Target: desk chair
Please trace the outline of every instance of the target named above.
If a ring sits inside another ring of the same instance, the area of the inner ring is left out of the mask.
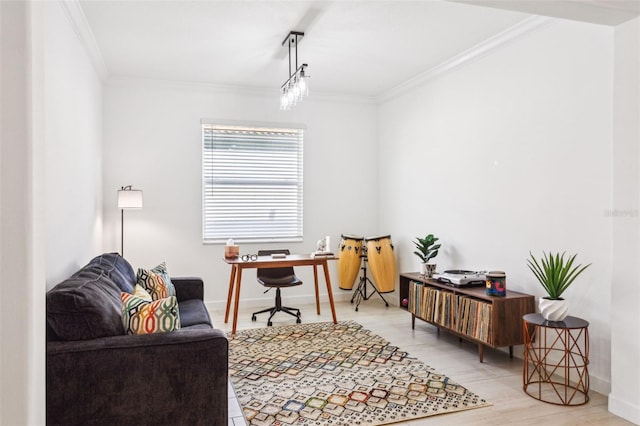
[[[256,321],[256,315],[261,313],[270,312],[270,314],[267,325],[272,326],[271,320],[275,313],[282,311],[296,317],[296,323],[301,323],[300,314],[300,309],[282,306],[281,295],[281,288],[286,287],[291,287],[301,285],[302,281],[295,275],[293,267],[283,267],[279,268],[257,268],[257,282],[267,288],[266,292],[272,288],[276,288],[275,306],[256,312],[252,314],[252,321]],[[290,255],[289,249],[279,249],[277,250],[262,250],[258,251],[258,256],[269,256],[273,254],[281,254]]]

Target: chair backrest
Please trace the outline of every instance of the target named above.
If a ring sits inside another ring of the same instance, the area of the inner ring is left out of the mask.
[[[279,268],[257,268],[257,277],[266,283],[272,280],[281,280],[282,278],[295,276],[295,273],[293,267],[283,267]],[[290,253],[289,249],[276,249],[272,250],[258,250],[258,256],[269,256],[273,254],[282,254],[289,255]]]

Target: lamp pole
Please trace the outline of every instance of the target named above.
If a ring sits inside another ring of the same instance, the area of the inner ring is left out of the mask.
[[[131,185],[127,186],[123,186],[118,192],[118,207],[121,211],[121,249],[120,254],[124,257],[124,209],[141,209],[143,206],[142,190],[133,189]]]
[[[120,253],[123,258],[124,256],[123,250],[124,242],[124,209],[121,208],[121,249]]]

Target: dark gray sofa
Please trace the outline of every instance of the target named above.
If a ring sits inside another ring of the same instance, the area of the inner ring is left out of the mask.
[[[137,278],[130,264],[117,253],[109,253],[96,257],[72,276],[47,292],[47,330],[46,381],[47,425],[143,425],[147,424],[196,425],[226,425],[228,421],[228,341],[223,331],[213,328],[203,301],[203,281],[197,278],[170,278],[175,286],[182,329],[169,333],[138,335],[125,335],[121,319],[121,291],[132,293]]]

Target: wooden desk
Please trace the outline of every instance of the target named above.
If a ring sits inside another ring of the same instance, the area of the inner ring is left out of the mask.
[[[273,268],[284,267],[313,266],[314,274],[316,305],[317,314],[320,314],[319,292],[317,267],[322,265],[324,272],[325,280],[334,324],[338,323],[337,322],[333,297],[328,266],[328,260],[335,260],[336,256],[323,256],[313,257],[309,254],[293,254],[285,256],[287,258],[275,259],[270,256],[260,256],[254,261],[242,261],[240,258],[231,260],[227,259],[223,260],[232,266],[229,284],[228,295],[225,316],[225,323],[228,322],[231,304],[235,286],[235,293],[234,312],[232,330],[232,334],[236,333],[238,311],[239,305],[242,272],[244,269],[257,268]]]

